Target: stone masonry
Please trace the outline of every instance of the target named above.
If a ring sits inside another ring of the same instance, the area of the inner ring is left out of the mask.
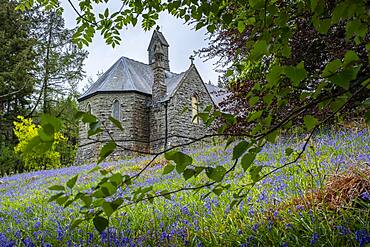
[[[217,88],[203,82],[198,71],[193,64],[183,73],[177,74],[169,71],[168,56],[168,44],[161,32],[157,28],[154,32],[148,48],[150,62],[145,64],[123,57],[119,60],[95,83],[79,99],[79,107],[83,112],[91,109],[91,113],[101,121],[104,132],[87,139],[87,133],[89,126],[80,123],[79,146],[76,163],[92,162],[98,158],[99,151],[105,142],[110,141],[110,136],[114,138],[119,145],[125,149],[118,148],[109,158],[133,153],[126,149],[144,152],[162,150],[167,147],[188,142],[192,138],[199,137],[210,132],[202,122],[193,122],[192,98],[197,98],[199,112],[208,105],[217,106],[216,98],[211,95],[209,90]],[[113,114],[113,104],[117,99],[119,103],[119,120],[124,130],[123,133],[107,119]]]

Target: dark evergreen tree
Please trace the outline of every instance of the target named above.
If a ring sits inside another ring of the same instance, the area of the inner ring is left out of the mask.
[[[88,53],[72,43],[72,36],[75,31],[65,28],[64,19],[55,10],[43,11],[38,7],[32,13],[33,24],[32,35],[38,42],[35,46],[35,50],[37,54],[37,68],[35,71],[35,76],[37,80],[37,93],[35,97],[34,107],[32,113],[36,110],[46,113],[50,113],[53,107],[58,106],[58,101],[63,100],[71,94],[76,86],[76,83],[84,77],[83,63]]]
[[[0,4],[0,89],[0,130],[1,140],[12,141],[11,122],[15,120],[17,115],[27,113],[27,107],[30,97],[33,92],[35,81],[33,77],[32,72],[35,67],[35,52],[32,50],[36,40],[29,36],[31,25],[30,21],[24,13],[20,11],[15,11],[16,3],[8,0],[1,0]]]

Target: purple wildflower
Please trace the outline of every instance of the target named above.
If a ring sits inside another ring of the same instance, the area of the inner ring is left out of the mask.
[[[310,239],[310,244],[313,245],[315,245],[317,242],[319,238],[319,236],[317,232],[315,232],[312,236],[311,241]]]

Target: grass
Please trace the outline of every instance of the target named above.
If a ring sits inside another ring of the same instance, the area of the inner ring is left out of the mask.
[[[313,139],[308,150],[297,164],[289,166],[268,177],[255,186],[241,204],[230,210],[229,205],[233,198],[233,189],[240,185],[250,182],[250,176],[239,169],[225,178],[225,183],[231,184],[230,191],[217,196],[213,194],[204,199],[207,190],[180,193],[172,196],[171,200],[157,199],[153,203],[145,202],[127,207],[113,215],[110,222],[109,239],[111,246],[346,246],[369,246],[370,240],[370,199],[364,186],[362,191],[335,208],[329,207],[329,203],[320,197],[320,201],[312,201],[313,196],[326,191],[334,178],[333,174],[348,174],[348,169],[356,170],[361,176],[361,169],[369,169],[370,155],[370,135],[366,129],[357,133],[349,131],[320,134]],[[77,217],[80,205],[74,204],[65,209],[54,203],[46,203],[51,194],[47,188],[54,184],[64,183],[74,174],[81,174],[77,183],[77,190],[89,190],[102,178],[98,173],[88,174],[95,164],[36,172],[0,178],[0,246],[108,246],[108,231],[98,234],[91,223],[80,225],[79,229],[70,230],[71,221]],[[135,187],[153,185],[155,190],[167,189],[171,190],[205,181],[206,177],[202,175],[186,181],[174,172],[165,176],[161,176],[164,163],[163,159],[153,166],[130,188],[119,191],[118,196],[128,195]],[[297,136],[282,140],[273,145],[266,146],[257,157],[257,164],[265,166],[264,172],[289,160],[284,154],[287,146],[297,150],[303,145],[303,139]],[[198,165],[223,165],[227,167],[231,165],[231,149],[224,150],[222,146],[212,146],[190,151]],[[145,164],[149,157],[139,157],[128,160],[104,163],[103,167],[109,167],[124,174],[133,174]]]

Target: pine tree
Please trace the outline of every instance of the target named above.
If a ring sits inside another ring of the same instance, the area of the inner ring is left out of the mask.
[[[16,4],[14,1],[4,0],[0,0],[0,140],[3,147],[5,142],[13,142],[14,138],[12,130],[12,122],[16,119],[17,115],[26,114],[31,94],[33,93],[35,82],[31,71],[35,68],[35,54],[33,47],[35,43],[35,39],[30,36],[30,32],[31,24],[25,13],[20,11],[15,10]]]
[[[39,111],[45,113],[50,113],[53,107],[57,106],[59,102],[72,94],[77,82],[84,78],[83,63],[88,53],[72,43],[72,36],[75,30],[66,29],[63,17],[53,10],[42,12],[40,8],[36,8],[33,12],[32,18],[34,27],[31,34],[39,41],[35,46],[35,50],[37,54],[37,68],[35,71],[35,75],[37,82],[37,93],[34,100],[34,108],[32,112],[37,109]]]

